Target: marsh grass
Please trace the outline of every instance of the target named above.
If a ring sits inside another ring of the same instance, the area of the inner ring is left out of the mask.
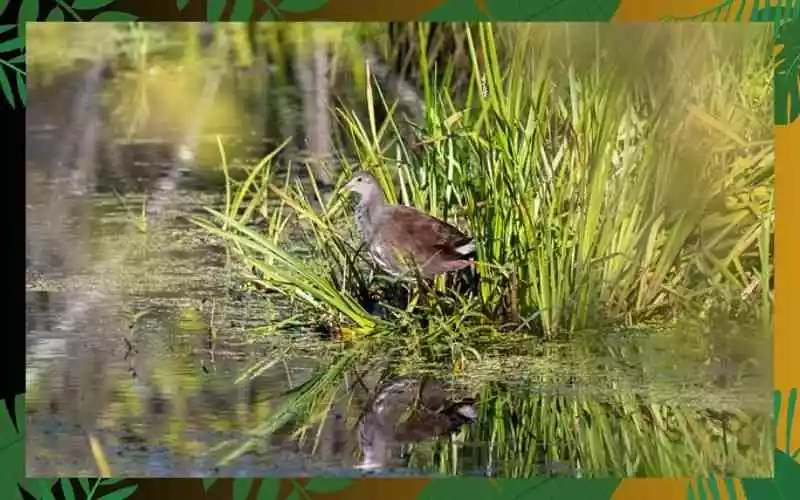
[[[701,71],[684,73],[689,61],[698,64],[698,48],[720,44],[711,26],[675,34],[660,86],[650,78],[636,78],[599,52],[586,70],[557,57],[553,38],[542,37],[532,61],[525,44],[505,44],[488,23],[464,32],[473,69],[467,94],[452,96],[446,71],[442,82],[422,75],[426,114],[413,143],[367,67],[367,119],[343,106],[335,111],[348,136],[339,159],[342,171],[333,188],[337,192],[355,170],[366,168],[375,174],[389,202],[410,204],[460,226],[476,239],[478,259],[476,274],[466,278],[474,294],[441,277],[429,284],[386,280],[359,251],[344,197],[323,194],[310,170],[306,180],[276,173],[273,152],[238,182],[227,177],[225,207],[194,221],[225,241],[245,279],[290,303],[295,318],[306,318],[306,330],[323,330],[331,340],[315,354],[320,370],[289,392],[267,421],[224,455],[232,460],[284,425],[297,424],[301,439],[314,428],[318,437],[329,409],[347,395],[358,374],[381,365],[385,374],[414,373],[429,365],[443,378],[463,375],[493,356],[493,347],[520,337],[564,338],[585,328],[721,316],[755,320],[754,335],[767,340],[772,316],[773,154],[768,125],[771,69],[765,32],[746,37],[747,50],[733,53],[705,50]],[[522,393],[487,380],[472,380],[471,388],[482,394],[483,419],[467,432],[470,439],[490,443],[490,454],[477,462],[497,464],[502,475],[533,475],[544,458],[579,466],[586,474],[679,475],[725,471],[749,475],[769,472],[768,422],[741,412],[732,419],[749,431],[723,430],[704,409],[646,401],[622,389],[609,402]],[[436,451],[442,471],[461,472],[470,452],[452,446]],[[420,30],[420,65],[427,68],[425,38]],[[386,108],[386,118],[378,122],[375,103]],[[660,34],[644,32],[652,47]],[[256,213],[267,225],[253,225]],[[290,345],[281,356],[297,355]]]

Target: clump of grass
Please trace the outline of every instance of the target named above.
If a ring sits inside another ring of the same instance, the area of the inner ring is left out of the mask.
[[[333,189],[338,190],[354,170],[366,168],[375,173],[389,201],[410,204],[460,226],[475,238],[478,256],[476,294],[456,294],[438,278],[433,287],[415,286],[409,302],[391,301],[401,284],[386,282],[363,256],[349,230],[343,198],[326,199],[310,171],[306,181],[286,175],[279,183],[269,156],[237,185],[228,178],[224,212],[209,209],[210,218],[195,221],[226,241],[247,280],[286,299],[298,315],[322,324],[335,340],[318,357],[320,369],[299,387],[290,391],[282,405],[227,458],[232,459],[286,423],[299,421],[302,432],[323,421],[326,412],[365,370],[374,369],[378,359],[396,374],[431,363],[450,376],[486,356],[489,347],[520,333],[554,338],[601,324],[629,324],[738,308],[761,319],[765,334],[771,322],[771,266],[773,151],[763,129],[754,126],[769,98],[753,89],[737,94],[729,83],[724,98],[714,89],[743,73],[761,76],[770,70],[765,55],[753,50],[743,60],[711,59],[712,76],[691,87],[692,93],[680,95],[626,78],[611,65],[582,72],[552,56],[546,39],[529,65],[530,52],[499,45],[490,24],[465,32],[473,67],[468,94],[452,97],[446,81],[434,82],[422,75],[427,116],[413,145],[378,87],[367,85],[367,120],[348,108],[337,110],[355,158],[341,154],[342,172]],[[709,469],[708,436],[705,417],[681,412],[673,423],[685,441],[674,440],[661,407],[635,404],[625,396],[608,406],[559,398],[514,397],[494,387],[486,399],[496,401],[491,418],[477,432],[500,447],[491,452],[496,459],[511,457],[521,431],[556,442],[551,458],[580,459],[582,466],[599,472],[676,474]],[[509,475],[530,475],[536,462],[533,450],[505,469]],[[592,417],[591,427],[574,428],[576,408]],[[248,224],[258,210],[269,224],[265,230]],[[377,101],[387,109],[387,118],[379,124],[372,110]],[[689,46],[674,60],[676,69],[695,47]],[[420,64],[426,68],[424,36],[420,36]],[[659,443],[652,454],[643,445]]]

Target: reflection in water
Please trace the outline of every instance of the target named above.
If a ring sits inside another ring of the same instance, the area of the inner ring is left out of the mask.
[[[358,439],[363,455],[363,460],[359,467],[365,469],[372,469],[384,467],[390,464],[392,448],[400,444],[417,442],[457,432],[464,425],[475,422],[477,415],[474,398],[466,398],[455,402],[447,401],[444,385],[441,381],[410,378],[402,378],[391,381],[384,385],[364,410],[358,426]]]
[[[113,472],[131,476],[162,476],[354,473],[353,469],[388,468],[399,464],[404,470],[508,475],[577,474],[575,440],[584,439],[592,453],[606,454],[619,469],[636,471],[640,464],[624,462],[637,450],[611,448],[619,433],[647,438],[654,421],[664,418],[669,437],[679,442],[689,429],[712,421],[703,408],[724,410],[732,425],[714,427],[704,449],[687,451],[712,458],[715,469],[734,472],[772,469],[758,462],[769,420],[769,347],[733,323],[699,334],[677,328],[673,335],[629,331],[563,346],[507,348],[449,383],[420,376],[367,381],[365,386],[350,386],[310,428],[303,429],[295,422],[271,433],[259,446],[227,465],[221,445],[237,441],[280,409],[289,392],[306,381],[321,359],[303,331],[284,336],[254,335],[253,331],[268,332],[287,312],[268,305],[254,291],[238,289],[219,244],[186,222],[186,215],[221,204],[220,189],[192,171],[184,171],[167,144],[116,145],[108,136],[101,139],[96,108],[77,108],[74,115],[31,90],[26,178],[28,290],[26,295],[28,442],[28,475],[89,475],[98,473],[87,436],[97,436]],[[122,179],[150,194],[149,212],[158,214],[160,223],[139,231],[133,221],[143,200],[129,195],[127,208],[107,192]],[[289,342],[299,345],[310,342],[306,354],[284,362],[281,354]],[[77,90],[93,99],[99,71],[92,69]],[[94,185],[80,168],[96,169],[108,185]],[[636,421],[625,410],[645,406],[649,421]],[[475,397],[474,378],[498,382]],[[67,156],[77,150],[83,163],[74,166]],[[256,375],[245,371],[261,360],[264,369]],[[469,386],[465,397],[448,384]],[[197,139],[195,129],[184,142],[192,148]],[[107,155],[90,153],[100,141]],[[748,452],[748,461],[737,461],[736,454]],[[624,407],[615,396],[634,401]],[[66,94],[62,101],[83,103]],[[306,431],[304,440],[295,439],[299,430]],[[209,95],[217,83],[209,77]],[[685,410],[692,418],[674,417]],[[78,178],[82,189],[70,189]]]

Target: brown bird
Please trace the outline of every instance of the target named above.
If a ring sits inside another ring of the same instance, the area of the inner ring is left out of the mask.
[[[383,193],[376,179],[368,172],[362,171],[355,174],[344,188],[361,196],[355,210],[356,223],[370,256],[379,267],[390,274],[397,276],[410,272],[410,264],[417,267],[422,277],[429,277],[468,267],[474,263],[475,246],[473,240],[450,224],[409,206],[387,204]]]

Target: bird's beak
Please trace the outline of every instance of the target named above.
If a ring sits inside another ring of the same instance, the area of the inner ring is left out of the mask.
[[[352,191],[355,185],[355,179],[353,179],[351,180],[343,186],[343,190],[346,191]]]

